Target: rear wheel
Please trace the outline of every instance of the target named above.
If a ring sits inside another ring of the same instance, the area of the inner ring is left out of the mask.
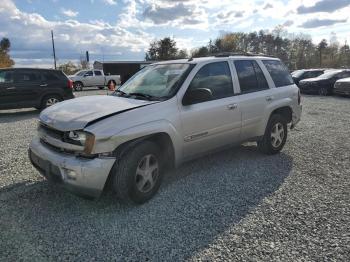
[[[273,114],[270,118],[267,126],[265,132],[264,136],[262,140],[258,142],[258,146],[260,151],[266,154],[275,154],[281,151],[284,146],[286,142],[288,129],[287,128],[287,122],[284,117],[278,114]]]
[[[138,204],[144,203],[153,197],[159,189],[162,179],[163,174],[162,169],[162,163],[160,150],[158,146],[152,142],[145,141],[129,149],[116,163],[112,170],[113,179],[112,180],[112,186],[118,198],[125,202],[132,202]]]
[[[43,98],[45,99],[43,99],[41,108],[46,108],[51,106],[63,100],[62,99],[62,98],[56,95],[49,95],[45,97]]]
[[[75,91],[82,91],[83,89],[83,84],[80,82],[74,82],[74,85],[73,86]]]

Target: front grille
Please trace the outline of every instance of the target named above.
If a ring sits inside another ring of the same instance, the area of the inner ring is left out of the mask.
[[[75,145],[81,146],[80,142],[79,141],[75,141],[69,138],[68,136],[68,132],[64,132],[50,127],[42,123],[40,123],[38,129],[43,131],[46,134],[51,137],[61,141],[67,143]]]
[[[335,88],[341,90],[350,90],[350,83],[344,82],[338,82],[335,84]]]
[[[61,141],[64,141],[65,133],[65,132],[60,131],[47,126],[45,124],[41,123],[40,123],[39,127],[39,131],[41,129],[44,133],[51,137],[52,137]]]

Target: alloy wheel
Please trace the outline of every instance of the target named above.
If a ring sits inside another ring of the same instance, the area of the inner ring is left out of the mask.
[[[278,148],[282,143],[285,135],[284,127],[283,127],[282,123],[276,123],[273,127],[271,133],[271,143],[274,148]]]
[[[157,159],[154,155],[150,154],[145,156],[144,156],[139,163],[137,167],[135,181],[136,179],[136,186],[139,191],[143,193],[147,193],[151,191],[154,187],[159,176],[159,165]]]
[[[56,98],[49,98],[46,102],[46,107],[48,107],[53,105],[59,102],[60,101]]]

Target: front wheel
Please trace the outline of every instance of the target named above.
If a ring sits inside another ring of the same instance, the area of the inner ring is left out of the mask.
[[[159,189],[163,175],[161,154],[158,146],[152,142],[145,141],[129,149],[116,163],[112,170],[113,179],[112,180],[112,186],[118,198],[125,202],[132,202],[138,204],[144,203],[153,197]]]
[[[270,118],[266,128],[264,136],[262,140],[258,142],[258,146],[260,151],[266,154],[276,154],[280,152],[284,146],[286,142],[288,129],[287,128],[287,122],[284,117],[278,114],[273,114]]]

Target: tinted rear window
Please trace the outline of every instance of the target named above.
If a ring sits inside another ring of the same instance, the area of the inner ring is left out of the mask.
[[[44,81],[56,81],[60,80],[60,78],[56,72],[52,72],[48,71],[49,72],[42,72],[42,76]]]
[[[275,60],[264,60],[262,61],[270,74],[274,82],[276,87],[280,87],[294,84],[294,82],[287,68],[281,61]]]
[[[269,88],[268,84],[262,71],[256,61],[252,60],[238,60],[234,62],[238,76],[239,81],[240,85],[241,93],[247,93],[259,91],[264,90]]]

